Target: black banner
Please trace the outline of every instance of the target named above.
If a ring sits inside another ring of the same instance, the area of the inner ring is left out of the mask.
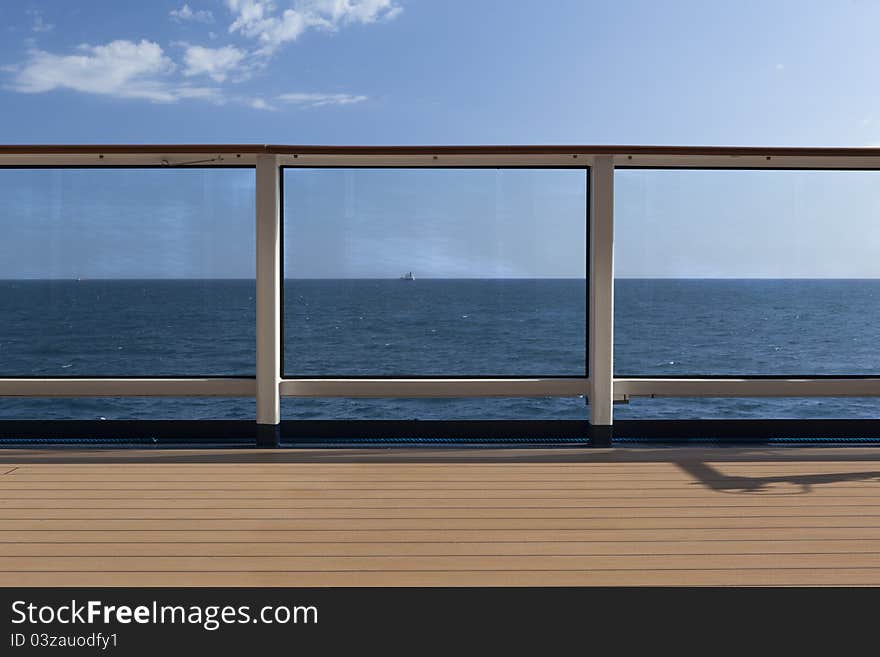
[[[581,654],[610,647],[617,654],[667,649],[708,654],[735,649],[761,654],[771,649],[791,650],[872,646],[875,639],[874,618],[880,593],[877,589],[601,588],[286,588],[168,589],[158,588],[12,589],[1,589],[4,629],[0,654],[176,655],[202,651],[207,655],[380,654],[478,654]]]

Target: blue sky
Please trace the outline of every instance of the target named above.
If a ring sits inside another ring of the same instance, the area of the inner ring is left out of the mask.
[[[292,169],[285,172],[285,273],[288,278],[395,278],[412,269],[418,278],[583,278],[585,274],[587,177],[584,170],[402,170]],[[254,211],[254,173],[252,169],[50,169],[0,170],[0,278],[56,279],[91,278],[253,278],[255,270]]]
[[[604,143],[863,146],[880,143],[880,93],[875,70],[880,57],[880,3],[871,1],[746,0],[742,2],[535,0],[195,0],[154,0],[150,2],[27,0],[0,3],[0,143],[150,142],[413,143]]]
[[[288,169],[285,173],[285,253],[287,277],[360,278],[391,278],[412,270],[417,277],[442,278],[585,278],[587,177],[584,170],[400,169]]]
[[[615,175],[615,267],[618,278],[880,278],[880,171],[618,170]]]
[[[156,0],[152,2],[27,0],[0,4],[0,143],[609,144],[880,146],[879,1],[745,0],[741,2],[526,0]],[[418,276],[582,276],[584,180],[559,172],[345,173],[307,174],[287,185],[289,272],[302,276],[392,276],[413,268]],[[629,277],[880,277],[880,173],[619,172],[617,190],[617,273]],[[0,277],[240,277],[253,275],[253,172],[103,172],[0,172],[0,198],[12,199],[0,211]]]

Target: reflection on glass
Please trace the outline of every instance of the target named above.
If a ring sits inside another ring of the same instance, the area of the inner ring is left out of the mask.
[[[31,420],[212,420],[253,420],[255,416],[255,401],[249,398],[187,397],[130,397],[126,398],[108,397],[82,398],[20,398],[6,397],[0,399],[0,419]]]
[[[586,420],[590,414],[584,398],[543,398],[444,398],[390,399],[354,398],[285,398],[281,399],[282,417],[287,420],[337,419],[342,420],[524,420]]]
[[[880,318],[880,186],[880,173],[851,171],[767,171],[621,170],[616,173],[616,202],[615,370],[618,376],[651,375],[669,377],[728,375],[859,375],[880,373],[880,353],[875,332]]]
[[[1,169],[0,174],[0,310],[0,376],[188,376],[253,374],[255,357],[254,322],[254,174],[252,170],[214,169]]]
[[[584,170],[383,169],[286,169],[284,175],[284,374],[288,376],[584,376],[586,360],[586,174]]]
[[[714,398],[697,397],[693,398],[632,398],[628,404],[614,405],[615,420],[638,419],[674,419],[678,420],[695,419],[871,419],[880,416],[880,400],[875,398],[833,397],[789,398]]]

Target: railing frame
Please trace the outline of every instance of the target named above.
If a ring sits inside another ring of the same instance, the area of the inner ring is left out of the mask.
[[[589,301],[589,342],[590,417],[593,444],[597,446],[610,446],[613,418],[613,349],[614,289],[614,167],[612,155],[601,155],[596,157],[590,170],[590,226],[588,247],[590,252]]]
[[[279,429],[280,423],[281,337],[282,270],[281,173],[277,155],[261,154],[256,157],[255,183],[256,195],[256,384],[257,445],[269,447],[277,445],[280,440]]]
[[[880,396],[880,378],[865,377],[733,378],[615,378],[613,374],[614,232],[614,172],[616,168],[652,168],[880,170],[880,149],[701,148],[602,146],[504,147],[331,147],[243,145],[201,146],[0,146],[0,167],[187,167],[242,166],[255,168],[256,208],[256,377],[227,378],[0,378],[0,396],[41,397],[100,396],[236,396],[256,398],[257,443],[266,447],[279,444],[280,397],[430,397],[585,396],[589,401],[593,444],[610,445],[614,402],[635,397],[753,397]],[[578,167],[589,171],[589,255],[588,296],[589,320],[589,376],[583,377],[545,378],[359,378],[355,379],[281,378],[281,265],[282,261],[281,190],[282,167],[370,167]]]

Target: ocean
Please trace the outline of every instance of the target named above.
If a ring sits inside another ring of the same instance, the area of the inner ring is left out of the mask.
[[[586,286],[584,280],[472,280],[285,280],[283,373],[288,376],[328,377],[405,376],[583,376],[586,369]],[[877,330],[880,313],[880,280],[644,280],[622,279],[615,283],[615,370],[618,376],[873,375],[880,373]],[[27,377],[254,376],[254,281],[230,280],[10,280],[0,282],[0,376]],[[589,415],[584,398],[486,399],[283,399],[282,414],[285,419],[581,419]],[[60,399],[0,398],[0,419],[253,419],[254,400],[205,398],[125,398]],[[879,401],[868,398],[814,399],[638,399],[615,406],[615,418],[877,418]]]

